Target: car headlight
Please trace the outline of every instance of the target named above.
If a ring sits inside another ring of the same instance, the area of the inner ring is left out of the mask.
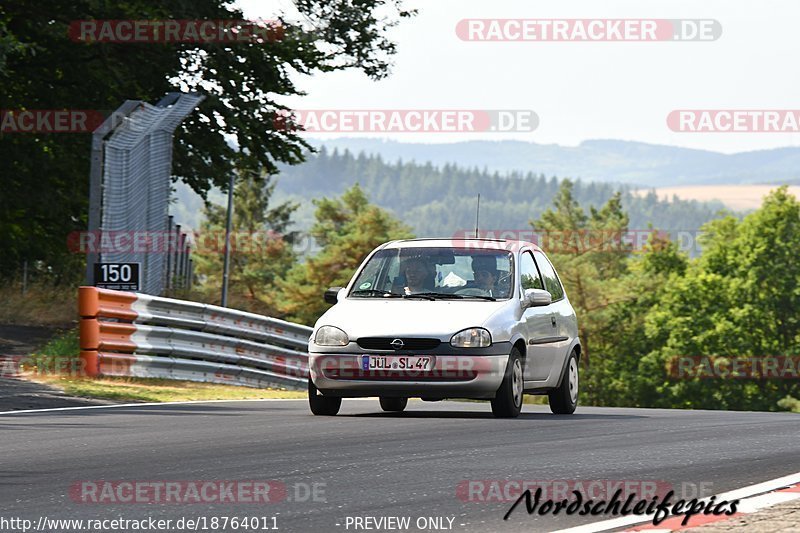
[[[314,341],[316,345],[327,346],[345,346],[349,343],[349,339],[346,333],[339,328],[327,325],[319,328],[316,333]]]
[[[450,344],[455,347],[467,348],[484,347],[491,346],[491,335],[486,329],[480,328],[468,328],[457,333],[450,339]]]

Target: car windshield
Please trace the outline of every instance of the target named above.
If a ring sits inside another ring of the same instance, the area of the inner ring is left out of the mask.
[[[494,300],[510,298],[512,292],[513,266],[511,253],[501,250],[479,250],[466,248],[426,247],[385,248],[374,254],[360,272],[348,296],[356,298],[402,298],[436,300],[449,299]]]

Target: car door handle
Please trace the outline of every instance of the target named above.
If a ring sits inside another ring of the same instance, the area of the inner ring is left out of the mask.
[[[556,327],[557,326],[556,319],[554,316],[551,316],[551,323],[552,327]]]

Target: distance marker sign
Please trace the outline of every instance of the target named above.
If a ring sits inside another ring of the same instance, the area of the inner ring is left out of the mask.
[[[115,290],[136,291],[140,291],[140,263],[96,263],[94,266],[94,278],[96,287]]]

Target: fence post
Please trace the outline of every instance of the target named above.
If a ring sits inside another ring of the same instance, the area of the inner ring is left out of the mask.
[[[232,172],[229,179],[228,202],[226,220],[226,226],[223,271],[223,280],[221,302],[221,307],[227,307],[228,295],[228,286],[230,270],[230,236],[232,224],[232,218],[234,194],[234,175]]]
[[[26,296],[27,290],[28,267],[28,263],[27,259],[25,259],[23,264],[23,268],[22,291],[22,296]]]
[[[173,261],[170,246],[174,224],[172,215],[168,215],[167,222],[166,245],[162,251],[166,256],[164,287],[168,291],[172,288],[171,271]]]

